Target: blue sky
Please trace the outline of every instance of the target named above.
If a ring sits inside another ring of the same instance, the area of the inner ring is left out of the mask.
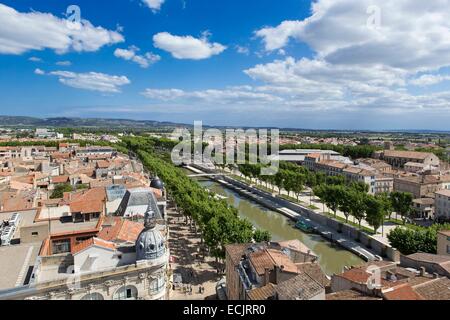
[[[62,116],[144,119],[190,123],[199,119],[210,125],[269,126],[326,129],[449,129],[450,118],[449,105],[450,25],[449,0],[429,5],[420,1],[318,0],[313,3],[303,0],[269,0],[247,1],[185,0],[42,1],[2,0],[0,4],[0,114],[47,117]],[[81,10],[81,24],[67,24],[66,9],[75,3]]]

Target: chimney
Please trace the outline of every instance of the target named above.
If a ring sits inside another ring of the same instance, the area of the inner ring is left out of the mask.
[[[268,285],[270,282],[270,269],[266,268],[265,267],[264,281],[264,285]]]
[[[439,274],[435,272],[434,274],[433,272],[433,278],[438,279],[439,278]]]
[[[425,267],[421,267],[420,270],[420,276],[423,276],[421,277],[425,276],[426,272],[426,271]]]

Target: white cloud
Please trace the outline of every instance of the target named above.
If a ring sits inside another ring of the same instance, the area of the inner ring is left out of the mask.
[[[94,72],[82,73],[78,73],[66,71],[54,71],[47,73],[48,75],[57,76],[62,84],[75,88],[88,90],[93,91],[97,91],[107,93],[117,93],[121,91],[120,87],[131,83],[129,79],[125,76],[110,75],[102,73]],[[36,73],[43,75],[46,73],[42,71],[41,73]]]
[[[34,72],[35,74],[40,75],[45,75],[45,72],[42,70],[38,68],[36,68]]]
[[[156,100],[166,101],[180,101],[180,102],[193,100],[206,103],[223,104],[235,103],[236,104],[245,104],[250,102],[264,103],[281,102],[282,98],[270,94],[252,91],[250,88],[241,87],[239,88],[233,88],[221,90],[209,89],[210,90],[186,91],[178,89],[147,89],[142,93],[145,97]]]
[[[65,20],[48,13],[35,12],[21,13],[10,7],[0,4],[0,19],[1,23],[0,32],[0,54],[20,54],[32,50],[40,50],[49,49],[54,50],[57,54],[62,54],[72,50],[77,52],[88,51],[96,51],[103,46],[123,42],[124,38],[119,32],[107,30],[102,27],[95,27],[88,20],[83,20],[79,28],[74,28]]]
[[[154,54],[150,52],[148,52],[143,55],[138,55],[139,48],[135,47],[136,46],[132,46],[128,48],[130,49],[121,49],[119,48],[115,50],[114,55],[119,58],[135,62],[143,68],[147,68],[151,65],[159,61],[162,58],[158,55]]]
[[[57,64],[55,65],[62,66],[70,66],[72,65],[71,61],[59,61],[55,63]]]
[[[283,21],[279,26],[275,27],[266,27],[259,30],[255,32],[255,36],[263,38],[264,43],[266,51],[271,51],[283,48],[287,45],[288,41],[291,37],[299,37],[301,31],[305,23],[301,21]]]
[[[166,0],[141,0],[154,12],[158,11],[160,10],[162,5],[165,1]]]
[[[429,1],[415,0],[406,1],[364,0],[355,1],[351,0],[318,0],[312,4],[312,16],[300,21],[285,21],[274,27],[267,27],[257,31],[256,35],[263,40],[266,50],[271,51],[285,47],[290,39],[295,39],[308,45],[321,57],[332,63],[341,64],[361,64],[372,65],[381,64],[396,68],[400,68],[415,72],[440,68],[450,64],[450,0]],[[381,11],[381,21],[379,28],[370,28],[366,25],[371,16],[366,10],[371,6],[377,6]]]
[[[35,56],[31,57],[27,60],[34,62],[42,62],[42,59],[37,57],[33,57]]]
[[[223,52],[227,47],[219,43],[210,43],[207,38],[206,34],[200,39],[189,36],[179,36],[173,35],[167,32],[162,32],[153,36],[154,45],[155,47],[171,53],[174,58],[181,59],[188,59],[197,60],[206,59]]]
[[[237,52],[241,54],[248,55],[249,55],[250,51],[248,47],[240,46],[241,45],[236,45],[235,47]]]
[[[448,75],[444,76],[440,75],[425,74],[415,79],[409,81],[410,84],[417,86],[428,86],[440,83],[444,81],[446,81],[450,80],[450,76]]]

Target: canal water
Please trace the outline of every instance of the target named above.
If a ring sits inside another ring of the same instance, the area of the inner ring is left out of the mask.
[[[238,209],[241,217],[246,218],[257,228],[269,231],[272,235],[272,241],[281,241],[298,239],[316,253],[319,257],[319,263],[326,274],[331,275],[335,273],[342,273],[344,266],[355,266],[360,265],[365,262],[360,258],[352,253],[324,239],[319,235],[305,233],[295,228],[294,224],[291,220],[279,213],[268,209],[251,200],[243,197],[234,191],[224,187],[218,183],[210,180],[196,179],[200,184],[217,194],[227,197],[227,202],[231,205]]]

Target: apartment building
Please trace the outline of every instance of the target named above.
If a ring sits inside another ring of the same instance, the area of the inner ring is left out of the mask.
[[[343,170],[343,174],[346,178],[348,181],[359,182],[363,183],[369,186],[369,193],[371,194],[375,194],[376,175],[375,171],[371,171],[363,169],[356,167],[348,167]]]
[[[389,193],[393,191],[394,189],[394,178],[390,176],[379,174],[381,175],[376,175],[375,180],[374,194]]]
[[[426,219],[430,219],[434,218],[434,214],[435,210],[434,206],[436,201],[432,198],[420,198],[418,199],[414,199],[413,202],[413,208],[412,208],[416,217],[419,218]]]
[[[415,198],[432,197],[435,192],[442,189],[442,182],[439,177],[431,176],[401,176],[394,178],[394,190],[397,191],[411,193]]]
[[[443,220],[450,220],[450,190],[445,189],[447,190],[441,190],[436,192],[435,195],[435,213],[436,219]]]

